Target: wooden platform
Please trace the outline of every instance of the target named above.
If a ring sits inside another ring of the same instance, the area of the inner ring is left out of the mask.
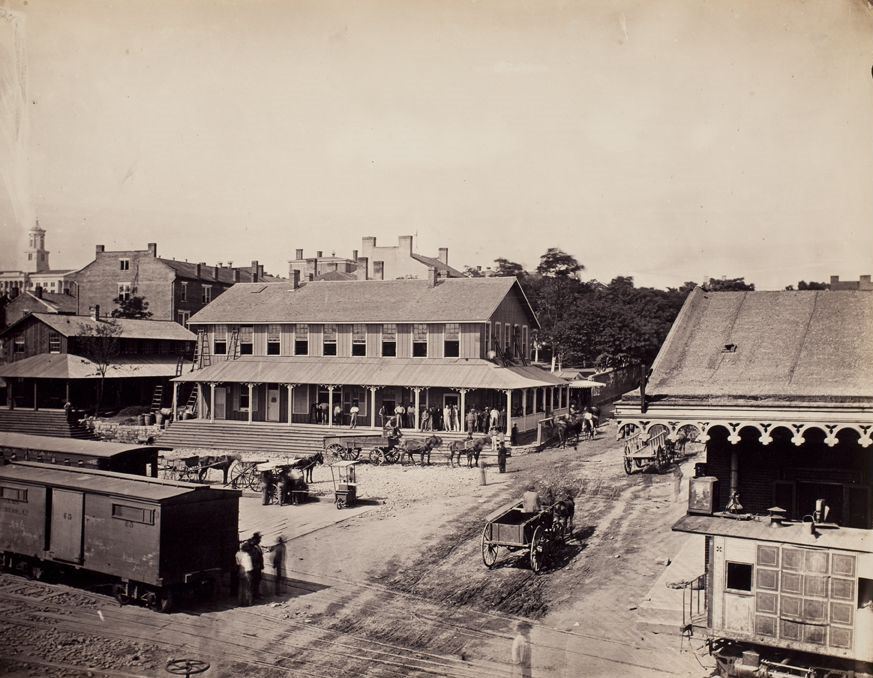
[[[3,407],[0,411],[0,431],[46,436],[85,439],[96,439],[84,426],[78,424],[72,424],[68,421],[66,413],[62,410],[43,409],[45,410],[19,409],[10,410]]]

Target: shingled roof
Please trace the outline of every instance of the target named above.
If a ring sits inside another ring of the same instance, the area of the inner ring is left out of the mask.
[[[687,299],[654,364],[646,391],[653,401],[662,400],[750,401],[763,399],[796,403],[813,401],[840,402],[873,401],[873,292],[840,291],[706,292],[698,287]]]
[[[123,329],[119,337],[127,339],[147,339],[189,341],[194,341],[196,336],[180,324],[172,321],[131,319],[123,318],[109,318],[98,322],[89,316],[60,315],[51,313],[32,313],[5,330],[4,334],[14,327],[30,318],[40,320],[63,336],[78,336],[84,328],[95,328],[99,323],[114,322]]]
[[[200,263],[198,275],[198,264],[190,262],[172,259],[160,258],[161,262],[173,269],[179,277],[209,283],[234,284],[234,271],[238,272],[240,282],[251,282],[252,278],[251,269],[247,267],[217,267]],[[263,277],[265,282],[274,282],[281,279],[265,273]],[[218,276],[214,275],[216,267]]]
[[[432,288],[427,280],[353,281],[312,281],[294,290],[290,283],[255,284],[236,284],[188,320],[190,324],[213,323],[269,323],[273,322],[318,323],[353,323],[480,322],[488,320],[500,303],[518,284],[514,277],[440,279]],[[519,286],[517,291],[522,304],[527,305]],[[536,319],[530,311],[531,322],[536,327]]]

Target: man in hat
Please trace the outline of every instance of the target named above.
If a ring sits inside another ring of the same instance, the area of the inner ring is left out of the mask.
[[[283,535],[279,535],[275,544],[270,549],[272,555],[271,560],[274,569],[275,583],[275,594],[280,595],[283,591],[283,582],[285,575],[284,567],[286,552],[286,543]]]
[[[252,560],[251,585],[251,594],[253,599],[258,599],[261,597],[260,590],[260,586],[264,564],[263,552],[260,545],[261,541],[261,536],[260,532],[255,532],[248,542],[249,547],[248,552]]]
[[[238,578],[237,584],[238,604],[247,606],[251,604],[252,598],[251,577],[253,569],[253,565],[247,540],[241,544],[239,549],[236,554],[237,574]]]

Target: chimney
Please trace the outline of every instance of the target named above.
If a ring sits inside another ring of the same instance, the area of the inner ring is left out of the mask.
[[[839,276],[837,275],[831,275],[830,278],[830,284],[833,285],[836,283],[839,283]]]
[[[201,262],[196,264],[196,268],[195,269],[196,273],[196,277],[200,278],[201,274],[201,268],[203,264],[203,262]]]
[[[301,247],[301,249],[296,249],[295,261],[296,260],[302,260],[304,257],[304,251]]]
[[[155,258],[157,257],[157,244],[155,243],[147,243],[147,248],[151,256]]]
[[[434,266],[428,267],[428,281],[429,287],[435,287],[437,282],[438,275],[437,274],[437,269]]]
[[[34,291],[35,295],[38,299],[42,299],[43,297],[43,288],[41,285],[37,285]]]
[[[405,254],[412,255],[413,241],[413,236],[405,235],[407,236],[399,236],[399,249]]]
[[[239,269],[232,269],[233,275],[233,282],[236,283],[240,282],[240,273]]]
[[[216,281],[219,279],[219,271],[220,267],[217,265],[213,267],[213,276]]]
[[[258,272],[259,280],[263,280],[264,276],[264,266],[260,264],[258,266]]]
[[[323,254],[323,251],[316,251],[316,258],[322,258]]]
[[[92,313],[91,314],[91,318],[96,321],[100,321],[100,304],[95,304],[91,309]]]
[[[300,270],[291,270],[290,273],[291,289],[294,290],[298,289],[300,285]]]
[[[361,257],[356,259],[358,265],[356,271],[358,281],[359,280],[368,280],[369,277],[368,272],[368,257]]]
[[[259,265],[257,260],[252,260],[250,270],[251,282],[259,282]]]
[[[353,261],[357,261],[359,252],[357,251],[359,250],[355,249],[353,251],[352,249],[352,254],[351,258]]]
[[[376,248],[376,237],[368,236],[362,238],[362,248],[365,252],[369,248]]]
[[[384,261],[373,261],[373,280],[384,280]]]
[[[448,265],[448,248],[443,247],[439,248],[438,260],[442,262],[443,264]]]
[[[103,245],[97,245],[96,248],[96,254],[99,254],[104,252],[105,250],[105,246]]]

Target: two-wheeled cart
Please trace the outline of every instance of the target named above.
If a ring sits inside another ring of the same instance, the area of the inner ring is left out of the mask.
[[[343,460],[330,465],[331,473],[335,491],[335,501],[337,509],[341,509],[353,506],[357,503],[357,492],[356,465],[361,462],[354,460]]]
[[[487,516],[482,536],[482,556],[484,564],[490,569],[496,564],[500,547],[512,552],[523,550],[528,552],[531,569],[538,574],[549,564],[559,539],[555,531],[552,511],[544,510],[533,513],[524,512],[522,502],[504,506]]]

